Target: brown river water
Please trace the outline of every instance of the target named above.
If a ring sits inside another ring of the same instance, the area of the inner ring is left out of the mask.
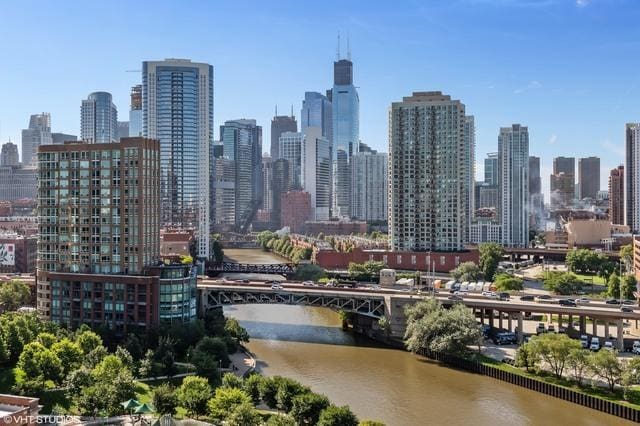
[[[226,314],[236,318],[248,329],[252,339],[248,346],[258,360],[258,368],[264,375],[281,375],[291,377],[309,386],[316,392],[327,395],[335,404],[350,406],[360,419],[375,419],[385,422],[389,426],[452,425],[622,425],[631,423],[605,414],[490,378],[449,368],[400,350],[388,348],[364,337],[343,331],[337,314],[325,308],[279,305],[238,305],[225,308]],[[249,263],[267,263],[280,261],[271,255],[257,250],[230,250],[225,253],[237,261]]]

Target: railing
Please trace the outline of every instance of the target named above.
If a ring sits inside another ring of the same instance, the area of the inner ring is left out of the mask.
[[[456,356],[422,349],[417,354],[442,362],[453,367],[481,374],[519,386],[554,397],[635,422],[640,422],[640,410],[633,407],[587,394],[540,380],[503,370],[481,362],[462,358]]]

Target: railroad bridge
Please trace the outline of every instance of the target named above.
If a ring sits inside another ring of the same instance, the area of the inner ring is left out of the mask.
[[[207,276],[212,277],[216,276],[222,273],[244,273],[267,274],[274,274],[290,276],[296,273],[296,265],[292,263],[266,264],[248,264],[228,262],[217,262],[212,267],[207,270]]]

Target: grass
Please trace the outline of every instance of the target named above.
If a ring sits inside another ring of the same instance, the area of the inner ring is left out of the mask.
[[[601,285],[603,286],[607,284],[605,279],[596,275],[592,274],[579,274],[574,272],[574,274],[581,282],[582,280],[585,285],[589,285],[592,283],[595,285]]]
[[[623,397],[623,391],[620,389],[615,389],[612,393],[609,389],[600,386],[582,385],[578,385],[575,381],[564,378],[558,378],[552,374],[546,371],[536,372],[528,372],[524,370],[502,362],[490,357],[480,354],[474,354],[473,357],[484,364],[489,365],[495,368],[522,376],[543,381],[552,384],[588,395],[635,408],[640,410],[640,395],[636,387],[633,390],[632,401],[626,401]]]

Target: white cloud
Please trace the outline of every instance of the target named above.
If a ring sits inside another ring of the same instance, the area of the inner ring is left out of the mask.
[[[552,145],[556,144],[558,138],[556,134],[552,134],[548,141],[549,144]]]
[[[576,0],[576,6],[581,7],[586,7],[592,1],[590,0]]]
[[[542,85],[539,81],[535,80],[531,80],[526,86],[519,88],[515,89],[514,92],[516,94],[524,93],[525,91],[532,90],[541,89]]]

